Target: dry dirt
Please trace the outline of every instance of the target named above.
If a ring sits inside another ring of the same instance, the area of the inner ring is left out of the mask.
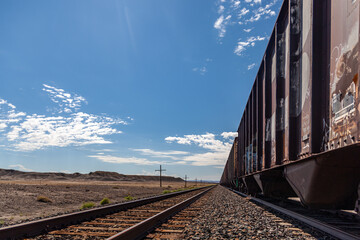
[[[159,188],[159,181],[134,182],[126,181],[63,181],[45,180],[41,180],[0,180],[0,227],[31,220],[69,212],[78,211],[84,202],[94,202],[98,207],[102,199],[106,197],[110,199],[111,203],[116,203],[125,201],[124,197],[128,195],[137,198],[141,198],[161,194],[164,189],[175,189],[184,187],[184,183],[172,181],[170,182],[163,182],[163,188]],[[39,194],[48,198],[52,201],[48,203],[36,201]]]

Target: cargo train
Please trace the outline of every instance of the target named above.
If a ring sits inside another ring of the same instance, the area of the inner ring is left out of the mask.
[[[358,196],[360,177],[360,122],[359,67],[360,62],[359,47],[359,32],[360,0],[284,0],[254,82],[237,131],[239,136],[235,139],[221,178],[220,183],[224,185],[242,190],[254,195],[261,193],[268,196],[285,197],[299,197],[304,204],[312,208],[354,209]]]

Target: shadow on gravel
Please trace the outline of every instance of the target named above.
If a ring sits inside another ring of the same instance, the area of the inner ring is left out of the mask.
[[[263,209],[267,212],[271,213],[276,217],[282,220],[284,222],[279,222],[280,225],[284,225],[288,229],[289,236],[296,237],[294,236],[298,235],[299,239],[306,239],[306,236],[300,236],[305,234],[298,231],[301,230],[307,234],[308,234],[308,237],[313,237],[317,239],[324,240],[335,240],[338,238],[331,237],[328,235],[322,232],[307,225],[303,224],[298,221],[270,208],[250,199],[249,201]]]

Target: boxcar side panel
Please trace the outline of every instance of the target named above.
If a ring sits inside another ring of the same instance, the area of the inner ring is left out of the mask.
[[[273,37],[274,39],[274,44],[270,44],[269,46],[271,54],[271,118],[270,122],[271,128],[271,158],[271,166],[275,166],[276,164],[276,106],[276,93],[277,83],[276,78],[277,74],[276,73],[276,44],[275,46],[276,39],[276,35],[275,33]]]
[[[359,122],[360,124],[359,113],[360,109],[359,104],[359,82],[358,78],[359,64],[359,0],[335,0],[331,2],[331,20],[330,75],[330,123],[329,148],[332,149],[347,145],[359,140]]]
[[[284,95],[284,105],[285,109],[284,116],[284,153],[283,157],[285,162],[289,160],[290,159],[289,154],[289,143],[290,145],[289,137],[290,133],[289,132],[289,103],[290,81],[290,35],[289,12],[288,1],[286,1],[287,5],[286,6],[287,10],[286,12],[285,37],[285,66]]]
[[[289,146],[289,160],[297,160],[300,152],[300,142],[301,134],[300,132],[301,128],[300,124],[301,110],[301,51],[302,46],[301,42],[302,22],[302,0],[290,0],[290,67],[290,77],[289,106],[289,142],[291,143]]]
[[[302,43],[301,72],[301,83],[302,81],[301,90],[301,141],[300,156],[307,156],[311,151],[311,129],[312,111],[311,107],[312,99],[312,21],[313,17],[312,8],[312,0],[303,0],[302,15]]]
[[[252,168],[253,172],[256,172],[257,170],[257,162],[258,164],[257,156],[258,158],[257,149],[257,114],[258,116],[257,111],[258,110],[257,103],[257,79],[256,79],[253,87],[252,94],[252,144],[253,148],[252,157],[253,155],[252,162]]]
[[[257,156],[258,162],[258,166],[257,170],[260,171],[265,167],[263,165],[264,161],[264,154],[263,147],[264,149],[263,143],[264,123],[265,122],[264,115],[264,104],[263,100],[265,95],[264,96],[263,87],[264,82],[263,75],[263,64],[261,64],[259,72],[257,77],[258,81],[257,94],[257,100],[258,116],[257,127],[258,125],[257,138],[257,148],[258,158]]]
[[[271,130],[272,102],[271,89],[272,91],[271,76],[271,60],[270,55],[266,55],[265,60],[265,91],[265,144],[265,168],[269,168],[271,165]]]

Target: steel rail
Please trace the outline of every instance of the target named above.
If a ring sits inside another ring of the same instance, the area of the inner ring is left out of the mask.
[[[66,227],[67,226],[110,214],[132,208],[151,203],[176,196],[186,193],[201,189],[208,188],[208,186],[199,188],[162,195],[121,203],[111,205],[67,214],[42,219],[19,224],[0,228],[0,239],[5,240],[10,239],[10,240],[22,238],[27,237],[31,237],[45,233],[54,230]]]
[[[198,199],[207,192],[211,190],[214,187],[210,187],[212,188],[207,189],[200,193],[196,194],[196,195],[185,200],[147,219],[121,232],[113,236],[106,239],[107,240],[134,240],[141,239],[158,226],[160,225],[168,219],[182,210]]]
[[[304,223],[323,232],[343,240],[360,240],[360,237],[343,231],[339,229],[327,224],[312,218],[308,217],[302,215],[286,209],[265,201],[254,197],[252,197],[238,191],[228,188],[231,191],[239,195],[248,199],[266,206],[292,218]]]

